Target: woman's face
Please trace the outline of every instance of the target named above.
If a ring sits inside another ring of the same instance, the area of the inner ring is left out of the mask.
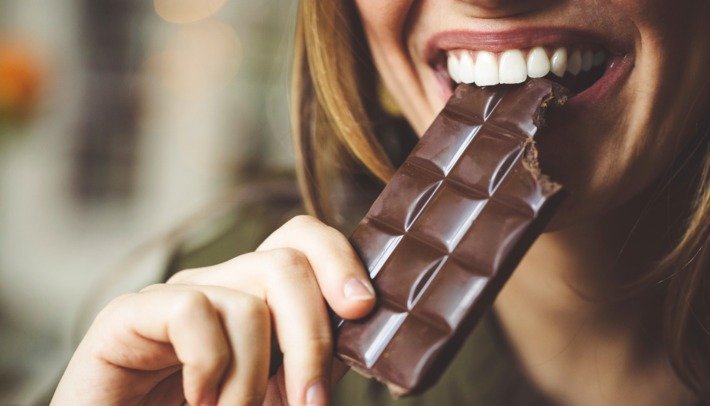
[[[550,75],[570,86],[577,95],[548,119],[549,131],[539,141],[543,169],[573,192],[567,206],[574,209],[575,217],[588,217],[624,201],[644,187],[666,167],[698,129],[708,110],[710,81],[710,1],[704,0],[419,0],[356,0],[374,60],[383,81],[418,134],[422,135],[444,105],[457,80],[491,85],[501,81],[516,82],[551,71]],[[561,79],[554,74],[565,72]]]

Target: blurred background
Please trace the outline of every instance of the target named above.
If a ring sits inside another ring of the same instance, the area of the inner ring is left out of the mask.
[[[288,83],[296,1],[197,0],[0,0],[0,405],[42,404],[47,391],[51,391],[71,354],[88,303],[144,285],[159,276],[163,257],[143,258],[141,271],[116,274],[117,265],[145,242],[158,237],[212,201],[226,189],[257,173],[289,170],[293,164],[288,118]]]

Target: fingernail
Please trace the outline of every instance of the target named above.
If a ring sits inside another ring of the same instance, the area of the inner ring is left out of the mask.
[[[345,284],[343,290],[345,297],[351,300],[370,300],[374,298],[374,291],[370,284],[356,278],[352,278]]]
[[[313,405],[327,405],[327,400],[326,387],[323,381],[319,380],[308,388],[306,392],[306,404],[310,406]]]

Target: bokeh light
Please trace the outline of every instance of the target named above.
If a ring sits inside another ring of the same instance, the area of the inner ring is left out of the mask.
[[[226,0],[70,1],[0,0],[0,274],[0,405],[46,405],[81,335],[102,306],[115,296],[161,282],[171,252],[211,238],[212,224],[184,223],[197,213],[214,214],[207,209],[238,185],[284,176],[293,168],[288,105],[288,73],[297,2]]]
[[[209,17],[218,11],[225,4],[226,0],[154,0],[154,7],[157,14],[162,18],[170,22],[180,24],[190,24],[204,19]]]
[[[0,41],[0,117],[11,120],[27,117],[38,105],[40,91],[44,80],[41,63],[35,51],[31,45],[10,41]]]

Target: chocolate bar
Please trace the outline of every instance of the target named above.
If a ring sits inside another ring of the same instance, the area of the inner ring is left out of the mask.
[[[544,111],[549,106],[566,102],[566,89],[545,79],[535,79],[520,85],[485,88],[463,85],[456,88],[454,94],[352,234],[350,240],[368,270],[378,296],[378,306],[367,318],[355,321],[340,321],[336,334],[336,354],[357,371],[386,383],[395,397],[421,393],[435,383],[484,312],[490,308],[496,296],[527,250],[540,233],[562,199],[561,187],[540,172],[533,140],[542,124]]]

